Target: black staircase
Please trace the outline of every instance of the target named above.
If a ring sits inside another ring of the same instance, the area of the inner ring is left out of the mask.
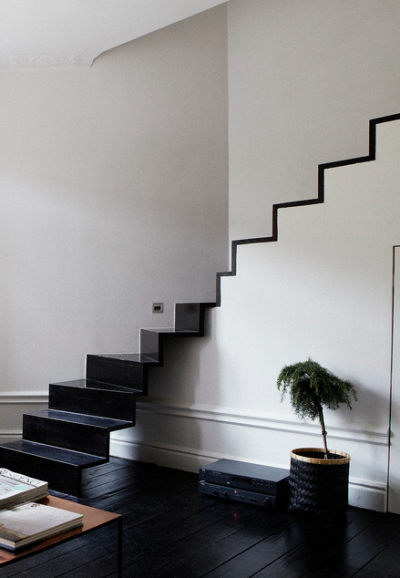
[[[240,245],[274,242],[278,241],[278,211],[285,208],[305,206],[324,202],[324,174],[327,169],[375,160],[376,150],[376,128],[378,124],[400,119],[400,114],[369,120],[369,154],[366,156],[318,165],[318,197],[312,199],[275,204],[272,208],[272,236],[232,241],[232,263],[230,271],[217,273],[216,303],[175,304],[175,327],[171,329],[142,329],[140,335],[140,353],[124,355],[87,355],[86,379],[49,385],[49,409],[24,415],[22,440],[0,445],[0,465],[29,475],[47,480],[51,489],[79,496],[82,469],[107,462],[109,457],[109,432],[135,425],[136,398],[147,394],[148,368],[163,365],[163,339],[172,336],[204,336],[204,312],[206,307],[221,306],[221,279],[226,276],[236,276],[237,250]]]
[[[204,315],[206,307],[214,307],[214,303],[175,304],[175,328],[157,329],[141,329],[140,334],[140,353],[121,355],[87,355],[86,379],[50,384],[49,389],[49,407],[45,410],[24,414],[22,439],[0,445],[0,466],[48,481],[50,489],[76,496],[80,494],[82,469],[108,462],[110,432],[135,426],[136,398],[147,395],[148,385],[148,368],[163,365],[163,340],[182,336],[199,337],[204,336]]]

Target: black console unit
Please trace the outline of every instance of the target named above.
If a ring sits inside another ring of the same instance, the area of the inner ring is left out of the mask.
[[[204,494],[247,503],[255,504],[274,509],[286,507],[288,486],[289,470],[278,468],[231,460],[223,459],[199,469],[199,492]]]

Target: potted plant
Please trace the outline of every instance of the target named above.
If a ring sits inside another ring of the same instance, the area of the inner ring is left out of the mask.
[[[350,455],[336,450],[328,450],[323,407],[336,410],[341,403],[352,409],[351,400],[357,401],[357,393],[352,383],[340,379],[316,362],[309,359],[307,361],[285,366],[278,375],[277,386],[282,393],[282,399],[289,393],[294,412],[302,419],[319,419],[323,441],[323,448],[301,448],[291,451],[291,458],[289,484],[289,510],[315,514],[329,518],[341,515],[346,511],[348,500],[348,483]]]

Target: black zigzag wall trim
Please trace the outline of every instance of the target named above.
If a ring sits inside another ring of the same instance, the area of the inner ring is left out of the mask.
[[[372,161],[376,159],[376,126],[379,124],[396,120],[400,120],[400,114],[396,114],[370,120],[369,125],[369,154],[365,156],[333,162],[318,165],[318,194],[317,198],[306,200],[274,204],[272,208],[272,235],[268,237],[264,237],[236,240],[232,241],[231,248],[231,270],[227,272],[221,272],[217,273],[216,290],[216,305],[221,306],[221,278],[228,276],[236,276],[237,268],[237,249],[239,245],[274,242],[278,241],[278,210],[286,208],[317,204],[324,202],[324,193],[325,181],[324,183],[325,170],[344,166],[354,164]]]

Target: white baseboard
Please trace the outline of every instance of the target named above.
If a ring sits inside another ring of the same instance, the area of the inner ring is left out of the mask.
[[[199,468],[221,458],[217,455],[202,454],[189,448],[176,447],[158,444],[153,444],[139,443],[127,440],[111,439],[110,444],[110,454],[114,456],[136,461],[140,461],[148,463],[154,463],[158,465],[191,472],[197,472]]]
[[[355,479],[350,479],[349,490],[349,504],[353,506],[381,512],[387,512],[387,486],[376,483],[371,483],[367,481]]]
[[[112,439],[110,445],[110,451],[111,455],[127,459],[149,463],[154,463],[158,465],[197,473],[199,468],[219,459],[235,459],[232,456],[198,452],[197,450],[187,448],[168,446],[160,444],[153,444],[139,443],[126,440]],[[386,512],[387,504],[387,489],[384,485],[363,480],[351,478],[349,485],[349,504],[353,506],[373,510],[380,512]]]

